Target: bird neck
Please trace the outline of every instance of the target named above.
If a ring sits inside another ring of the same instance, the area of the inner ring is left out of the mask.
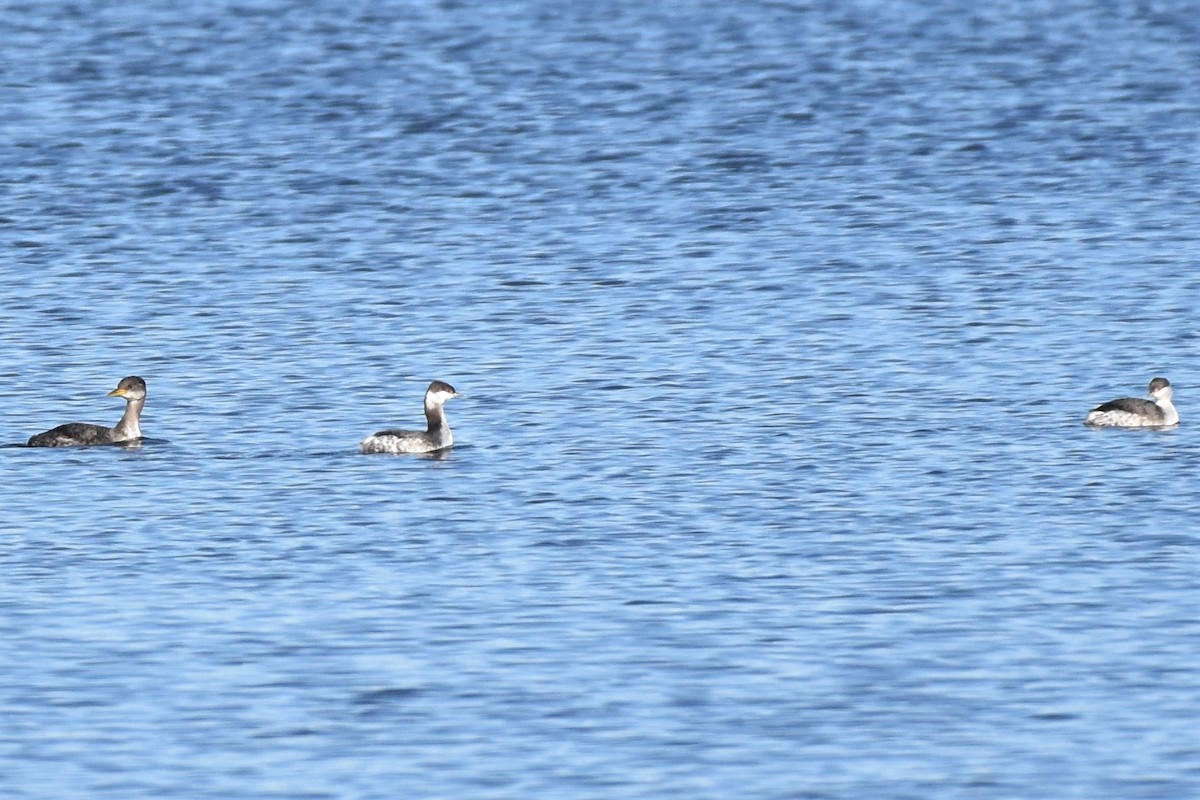
[[[443,405],[434,403],[425,403],[425,414],[427,421],[427,428],[429,432],[434,432],[448,427]]]
[[[123,415],[114,430],[118,437],[124,440],[141,438],[140,421],[140,414],[145,402],[144,398],[128,400],[126,408]]]

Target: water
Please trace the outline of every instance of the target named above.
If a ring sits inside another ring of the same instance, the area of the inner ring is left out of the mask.
[[[1190,3],[1038,2],[996,11],[969,3],[282,3],[4,3],[0,21],[1,362],[7,444],[68,420],[115,423],[122,403],[103,396],[126,373],[147,378],[143,448],[1,449],[0,786],[6,798],[873,798],[1186,797],[1200,795],[1200,678],[1193,665],[1200,632],[1195,349],[1200,30]],[[467,395],[448,406],[459,445],[443,459],[359,456],[356,441],[379,428],[420,423],[420,393],[436,377]],[[1172,379],[1184,424],[1175,431],[1089,431],[1078,423],[1093,404],[1140,392],[1156,373]]]

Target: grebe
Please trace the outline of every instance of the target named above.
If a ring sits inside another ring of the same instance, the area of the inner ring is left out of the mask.
[[[1085,420],[1085,425],[1104,427],[1135,427],[1168,426],[1179,424],[1179,415],[1172,402],[1172,389],[1168,380],[1161,377],[1155,377],[1149,384],[1149,395],[1153,400],[1134,398],[1122,398],[1105,403],[1092,410]]]
[[[387,430],[378,432],[364,439],[360,445],[362,453],[428,453],[451,447],[454,441],[443,408],[446,401],[459,395],[453,387],[443,381],[435,380],[429,386],[424,397],[424,408],[427,424],[427,431]]]
[[[107,394],[124,398],[127,403],[125,411],[117,425],[113,428],[85,423],[68,423],[31,437],[28,441],[28,447],[50,447],[120,443],[141,438],[139,419],[147,393],[145,380],[136,376],[129,376],[120,380],[118,387]]]

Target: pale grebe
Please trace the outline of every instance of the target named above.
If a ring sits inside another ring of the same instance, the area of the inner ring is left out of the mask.
[[[445,402],[459,394],[451,385],[436,379],[429,385],[424,398],[424,408],[427,424],[427,431],[387,430],[378,432],[364,439],[360,445],[362,453],[429,453],[452,446],[453,438],[443,408]]]
[[[1172,403],[1172,389],[1168,380],[1161,377],[1156,377],[1149,383],[1149,395],[1153,400],[1134,398],[1123,398],[1104,403],[1091,411],[1085,421],[1085,425],[1105,427],[1136,427],[1169,426],[1179,423],[1179,415]]]
[[[109,392],[107,396],[119,396],[126,400],[127,404],[124,414],[114,428],[85,423],[68,423],[31,437],[27,444],[32,447],[50,447],[120,443],[141,438],[139,420],[147,392],[144,380],[136,376],[129,376],[120,380],[117,388]]]

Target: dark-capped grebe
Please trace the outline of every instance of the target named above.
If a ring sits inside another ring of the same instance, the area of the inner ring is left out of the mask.
[[[364,439],[360,445],[362,453],[428,453],[451,447],[454,441],[444,411],[444,402],[459,395],[451,385],[437,379],[429,385],[424,398],[424,408],[427,424],[427,431],[387,430],[378,432]]]
[[[86,423],[68,423],[31,437],[27,444],[32,447],[50,447],[123,443],[141,438],[139,419],[147,393],[145,380],[136,376],[129,376],[122,379],[116,388],[107,394],[124,398],[127,404],[124,414],[116,426],[112,428]]]
[[[1172,402],[1172,389],[1168,380],[1157,376],[1149,384],[1149,395],[1153,400],[1134,398],[1123,398],[1104,403],[1091,411],[1085,421],[1086,425],[1102,427],[1156,427],[1176,425],[1179,421],[1179,415]]]

